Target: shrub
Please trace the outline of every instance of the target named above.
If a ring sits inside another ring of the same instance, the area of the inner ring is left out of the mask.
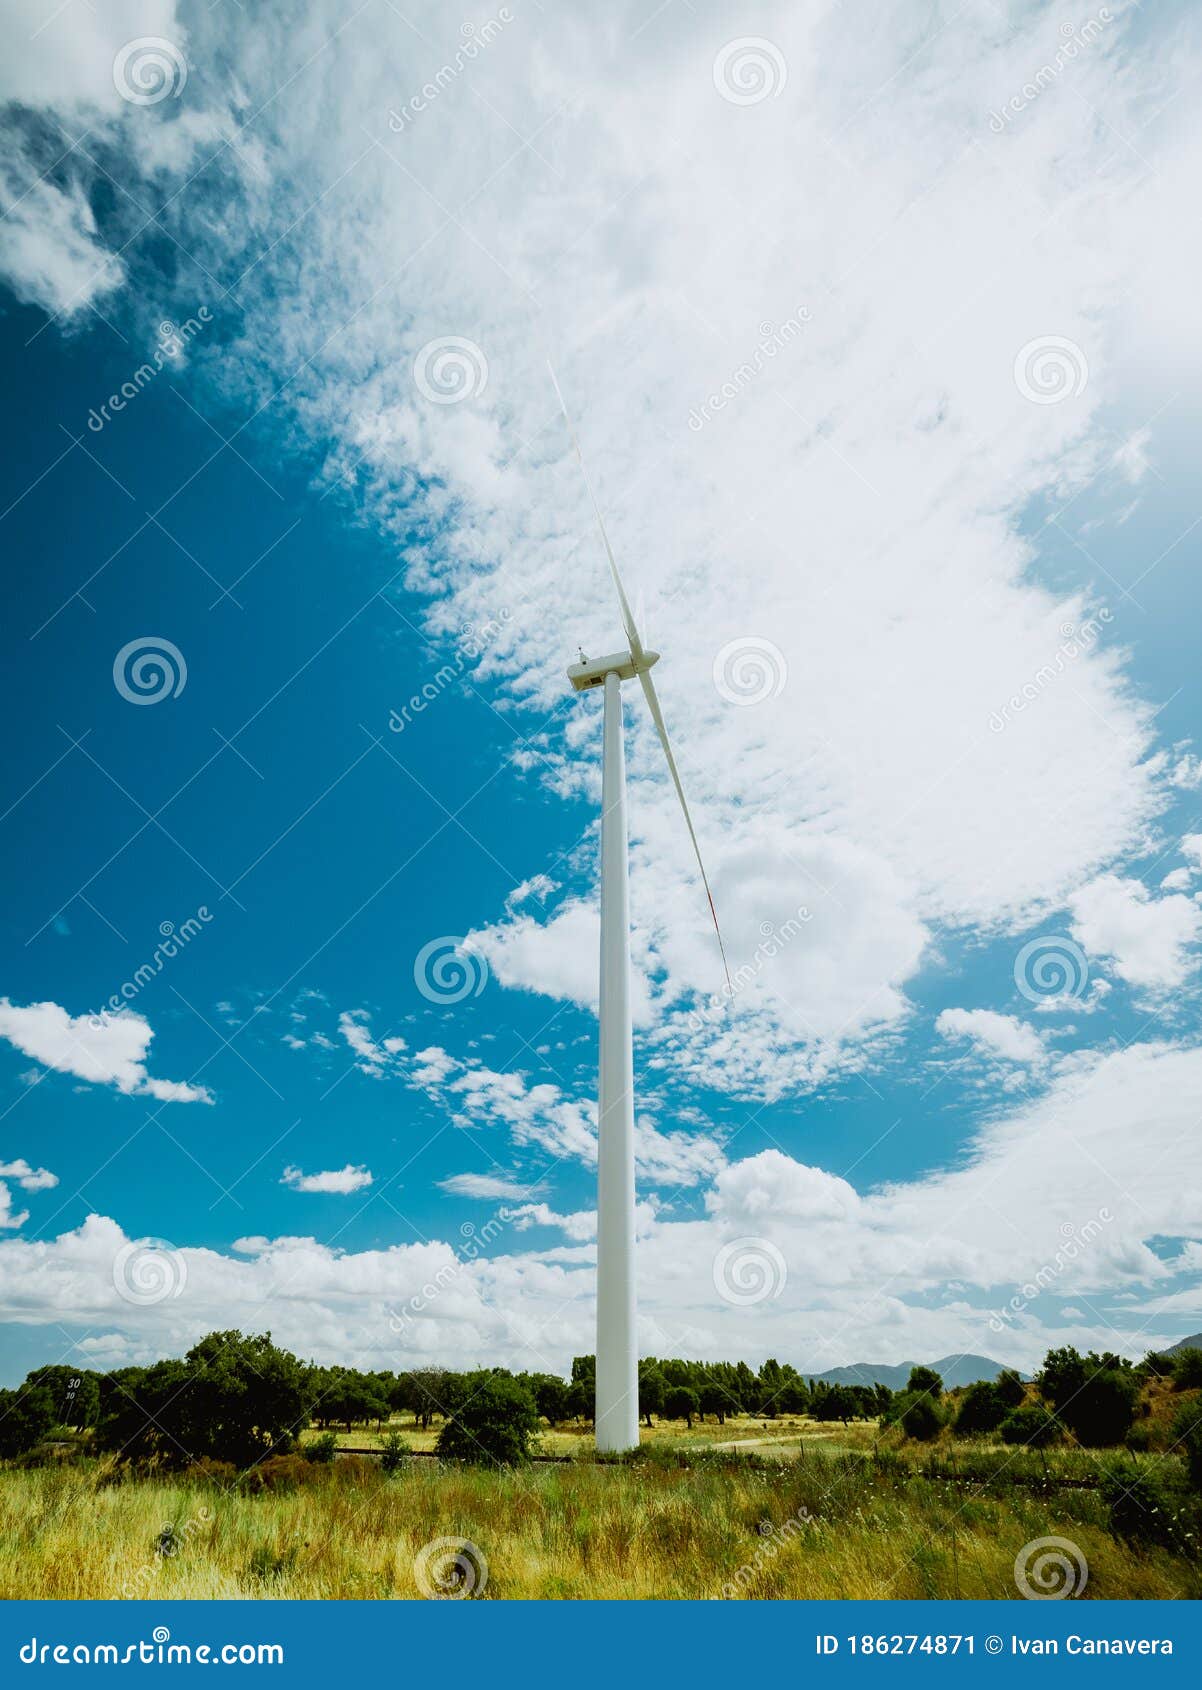
[[[188,1470],[188,1477],[200,1482],[209,1482],[215,1485],[227,1488],[234,1484],[238,1477],[238,1470],[235,1464],[208,1457],[191,1464]]]
[[[933,1398],[940,1396],[943,1390],[943,1379],[933,1368],[919,1365],[912,1368],[906,1388],[907,1392],[926,1395]]]
[[[994,1382],[994,1387],[1002,1401],[1008,1409],[1021,1406],[1026,1398],[1026,1387],[1017,1372],[1012,1369],[1004,1369]]]
[[[334,1461],[337,1448],[337,1436],[333,1431],[327,1431],[313,1440],[303,1448],[303,1455],[310,1463],[327,1464]]]
[[[1196,1492],[1202,1492],[1202,1398],[1195,1398],[1180,1406],[1172,1422],[1171,1435],[1173,1448],[1183,1456],[1188,1484]]]
[[[383,1441],[381,1463],[382,1470],[386,1473],[395,1472],[405,1465],[410,1454],[410,1446],[397,1432],[390,1432]]]
[[[241,1476],[240,1482],[243,1489],[252,1494],[276,1491],[291,1491],[313,1477],[311,1463],[304,1457],[294,1453],[272,1456],[246,1470]]]
[[[1056,1417],[1040,1404],[1030,1404],[1013,1409],[1000,1424],[999,1431],[1004,1443],[1043,1449],[1058,1441],[1062,1431]]]
[[[1186,1496],[1173,1487],[1163,1470],[1118,1461],[1103,1472],[1099,1492],[1108,1509],[1110,1531],[1116,1536],[1131,1542],[1159,1544],[1165,1547],[1181,1549],[1187,1546],[1192,1522]]]
[[[1006,1417],[1009,1408],[994,1384],[979,1380],[968,1387],[960,1403],[955,1422],[955,1432],[962,1434],[986,1433],[995,1430]]]
[[[525,1386],[510,1376],[495,1374],[471,1380],[471,1388],[439,1433],[436,1449],[441,1456],[480,1464],[505,1466],[523,1464],[529,1460],[532,1441],[539,1425],[535,1401]]]
[[[0,1389],[0,1457],[9,1459],[26,1454],[41,1442],[56,1422],[57,1416],[53,1397],[46,1387],[25,1385],[16,1391]]]
[[[906,1436],[919,1441],[928,1441],[937,1435],[943,1423],[941,1414],[929,1394],[915,1395],[903,1405],[900,1417],[901,1425]]]
[[[1189,1348],[1178,1353],[1174,1358],[1173,1375],[1174,1389],[1181,1391],[1202,1387],[1202,1348]]]

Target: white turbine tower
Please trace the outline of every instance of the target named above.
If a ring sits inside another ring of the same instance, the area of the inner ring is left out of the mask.
[[[635,1235],[634,1105],[630,973],[627,833],[621,683],[638,676],[680,803],[706,894],[725,970],[725,953],[709,882],[650,671],[660,655],[643,647],[575,433],[552,369],[551,375],[599,528],[617,596],[628,649],[591,662],[584,656],[566,672],[577,692],[604,687],[600,918],[597,1283],[595,1441],[597,1452],[618,1453],[635,1449],[639,1441],[638,1372],[634,1247]]]

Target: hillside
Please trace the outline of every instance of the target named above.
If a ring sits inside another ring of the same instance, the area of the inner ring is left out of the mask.
[[[823,1382],[833,1384],[884,1385],[895,1391],[905,1387],[912,1367],[919,1364],[906,1362],[897,1365],[860,1363],[832,1369],[812,1376]],[[960,1356],[952,1355],[927,1364],[940,1374],[947,1389],[954,1389],[980,1380],[993,1381],[1004,1369],[1004,1364],[982,1356],[967,1354]]]
[[[1186,1337],[1161,1352],[1172,1356],[1187,1349],[1202,1349],[1202,1332]]]

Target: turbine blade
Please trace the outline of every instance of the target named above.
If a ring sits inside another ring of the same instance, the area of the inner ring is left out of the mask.
[[[570,439],[579,464],[608,559],[609,568],[620,606],[621,617],[632,655],[638,661],[644,656],[644,649],[622,581],[600,508],[590,480],[581,448],[570,418],[553,366],[548,358],[547,365]]]
[[[707,898],[728,987],[733,998],[734,990],[715,905],[699,844],[669,738],[658,697],[648,669],[640,669],[638,673],[646,701],[656,728],[669,770],[681,807]]]

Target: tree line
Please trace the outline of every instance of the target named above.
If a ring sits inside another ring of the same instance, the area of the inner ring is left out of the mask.
[[[575,1357],[569,1377],[496,1368],[459,1371],[433,1366],[396,1372],[303,1363],[264,1334],[210,1333],[180,1358],[100,1373],[61,1365],[35,1369],[16,1391],[0,1391],[0,1458],[19,1456],[43,1442],[56,1427],[87,1433],[90,1446],[135,1461],[178,1467],[209,1458],[243,1467],[291,1449],[309,1425],[327,1434],[323,1447],[332,1456],[334,1427],[385,1426],[397,1414],[426,1429],[439,1422],[438,1447],[443,1454],[469,1457],[482,1448],[502,1460],[527,1453],[538,1427],[592,1422],[596,1358]],[[1166,1377],[1181,1392],[1202,1387],[1202,1351],[1186,1351],[1173,1358],[1152,1353],[1136,1366],[1116,1354],[1051,1349],[1030,1387],[1012,1370],[950,1394],[931,1368],[914,1367],[903,1391],[810,1379],[772,1357],[754,1371],[748,1364],[647,1357],[638,1364],[639,1414],[649,1427],[659,1418],[685,1426],[737,1416],[808,1415],[823,1422],[877,1419],[922,1442],[948,1428],[959,1436],[994,1434],[1011,1443],[1043,1447],[1069,1433],[1083,1446],[1118,1445],[1131,1438],[1142,1381]],[[1198,1432],[1182,1418],[1184,1448]]]

